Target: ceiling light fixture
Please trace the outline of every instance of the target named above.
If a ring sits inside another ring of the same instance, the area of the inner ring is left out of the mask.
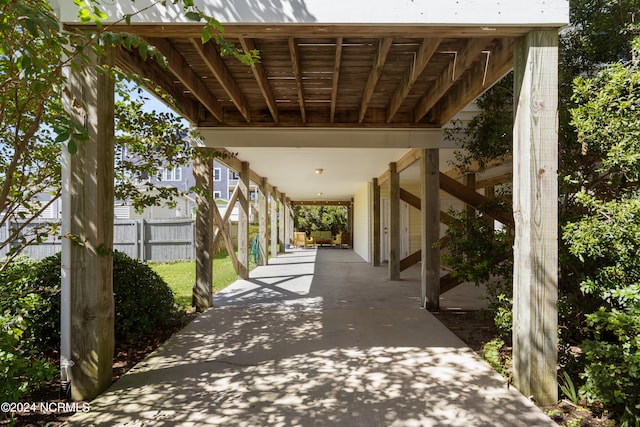
[[[321,175],[323,173],[323,169],[321,168],[317,168],[316,167],[315,172],[317,175]]]

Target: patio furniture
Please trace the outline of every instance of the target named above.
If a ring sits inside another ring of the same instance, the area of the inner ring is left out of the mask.
[[[332,234],[330,230],[317,230],[315,231],[311,231],[311,237],[314,241],[316,245],[322,246],[326,245],[330,246],[333,242]]]
[[[300,247],[305,248],[307,243],[307,240],[306,233],[302,232],[294,232],[294,239],[293,244],[294,248],[296,248]]]
[[[332,243],[333,243],[334,248],[336,246],[342,249],[345,245],[348,249],[350,245],[350,233],[346,232],[340,232],[342,233],[338,233]]]

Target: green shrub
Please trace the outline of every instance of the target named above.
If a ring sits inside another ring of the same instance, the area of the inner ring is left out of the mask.
[[[131,339],[150,332],[168,322],[174,316],[174,296],[172,291],[164,280],[147,265],[120,252],[114,252],[114,272],[115,326],[116,338]]]
[[[486,297],[498,331],[503,339],[508,342],[511,340],[512,310],[513,235],[504,230],[494,230],[490,221],[483,215],[477,212],[472,216],[468,216],[466,211],[453,211],[449,212],[451,218],[444,238],[440,240],[442,251],[442,263],[451,269],[451,275],[463,281],[472,282],[477,285],[486,284]],[[493,212],[505,212],[507,208],[503,201],[494,198],[483,206],[483,210]]]
[[[640,264],[637,255],[640,250],[640,201],[636,198],[604,202],[582,193],[578,199],[592,210],[581,219],[565,226],[564,239],[571,244],[571,252],[585,264],[585,274],[580,284],[583,293],[597,297],[602,305],[595,311],[586,315],[586,329],[587,337],[581,344],[584,364],[582,378],[585,382],[580,390],[588,400],[601,402],[605,407],[620,415],[622,425],[636,425],[640,420],[640,341]],[[590,270],[589,265],[597,265],[598,269]]]
[[[0,379],[0,400],[6,402],[18,402],[22,396],[41,387],[45,382],[55,377],[57,370],[53,364],[40,357],[34,352],[24,348],[21,338],[27,325],[23,317],[14,315],[0,315]],[[29,303],[25,302],[24,307],[25,311],[30,309]]]
[[[0,275],[0,376],[3,380],[0,384],[0,401],[16,401],[29,392],[37,389],[56,375],[57,370],[55,366],[42,357],[40,347],[33,337],[32,331],[37,325],[39,314],[48,310],[47,304],[50,299],[38,289],[31,286],[38,262],[25,256],[19,256],[12,261]]]
[[[30,309],[22,313],[26,328],[22,337],[23,345],[30,350],[49,354],[58,348],[60,336],[60,282],[61,260],[60,253],[39,261],[18,257],[1,277],[1,287],[0,310],[16,316],[23,306],[20,299],[28,295],[33,301]],[[115,335],[117,339],[131,339],[150,332],[166,323],[174,314],[174,298],[171,290],[164,280],[147,265],[129,257],[125,253],[115,252],[113,256],[113,278],[115,313]]]

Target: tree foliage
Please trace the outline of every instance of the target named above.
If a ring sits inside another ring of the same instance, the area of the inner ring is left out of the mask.
[[[637,256],[640,250],[640,112],[640,64],[637,59],[640,51],[640,38],[632,42],[634,53],[630,61],[618,62],[607,65],[594,78],[578,77],[574,83],[574,107],[571,114],[584,154],[596,159],[598,181],[577,193],[575,201],[583,207],[584,213],[578,219],[565,223],[563,236],[571,254],[575,256],[582,267],[578,280],[581,291],[596,298],[601,302],[596,310],[586,315],[585,338],[581,344],[584,354],[583,384],[582,391],[587,398],[600,401],[620,414],[623,425],[637,425],[640,421],[640,307],[640,261]]]
[[[347,208],[342,206],[294,206],[294,225],[297,230],[304,231],[308,233],[312,231],[323,230],[331,230],[333,236],[339,232],[347,231]]]
[[[638,51],[631,48],[635,36],[639,34],[636,19],[638,0],[570,0],[571,25],[560,32],[559,97],[559,179],[560,188],[559,211],[563,237],[560,242],[559,309],[561,360],[576,382],[581,381],[583,396],[603,402],[610,409],[624,415],[624,422],[636,424],[638,415],[638,373],[640,357],[638,350],[638,240],[638,217],[640,137],[638,71]],[[505,139],[503,149],[495,135],[511,136],[511,100],[506,96],[501,108],[487,108],[460,134],[452,134],[469,153],[459,153],[456,166],[466,172],[472,162],[482,166],[503,155],[510,148]],[[488,234],[467,240],[462,247],[471,246],[468,252],[490,246],[495,236]],[[461,213],[459,219],[468,222],[451,238],[464,239],[476,219],[467,218]],[[460,273],[482,271],[482,264],[470,257],[470,264],[460,268]],[[573,346],[581,347],[584,355],[577,359],[569,350]],[[484,108],[485,99],[492,96],[497,85],[480,98],[479,105]],[[497,312],[497,320],[505,313]],[[507,92],[511,83],[505,83]],[[498,147],[485,148],[483,144]]]
[[[79,20],[93,26],[80,29],[62,27],[53,12],[48,0],[1,0],[0,8],[0,228],[9,225],[10,235],[0,242],[0,250],[9,248],[9,257],[0,262],[0,270],[28,244],[37,243],[58,232],[56,222],[33,227],[33,220],[42,214],[60,194],[61,179],[60,156],[64,143],[73,155],[79,144],[88,143],[87,132],[83,125],[72,120],[62,104],[67,69],[79,70],[83,67],[97,67],[98,71],[149,85],[138,77],[113,68],[96,66],[91,57],[103,55],[107,46],[136,51],[143,59],[152,58],[164,66],[165,60],[156,49],[140,37],[113,29],[104,23],[108,18],[122,24],[130,23],[131,15],[108,17],[102,10],[100,1],[76,1]],[[143,172],[150,174],[172,161],[187,161],[188,155],[184,142],[187,132],[174,115],[143,112],[140,100],[129,95],[130,83],[120,93],[118,105],[118,141],[136,155],[138,161],[119,163],[117,176],[121,183],[116,187],[117,197],[132,199],[137,208],[156,203],[164,197],[171,197],[170,190],[159,188],[154,196],[132,180]],[[171,3],[179,5],[188,19],[203,23],[202,42],[215,41],[224,55],[232,55],[244,63],[250,63],[257,58],[257,51],[244,52],[223,38],[220,23],[204,14],[192,0],[172,0]],[[147,8],[160,7],[166,2],[158,0]]]

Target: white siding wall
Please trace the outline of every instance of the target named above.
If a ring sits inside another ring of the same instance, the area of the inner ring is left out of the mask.
[[[370,262],[371,258],[370,253],[370,235],[369,231],[371,218],[370,217],[370,196],[369,185],[367,182],[354,196],[353,219],[353,226],[354,252],[357,254],[367,262]]]

